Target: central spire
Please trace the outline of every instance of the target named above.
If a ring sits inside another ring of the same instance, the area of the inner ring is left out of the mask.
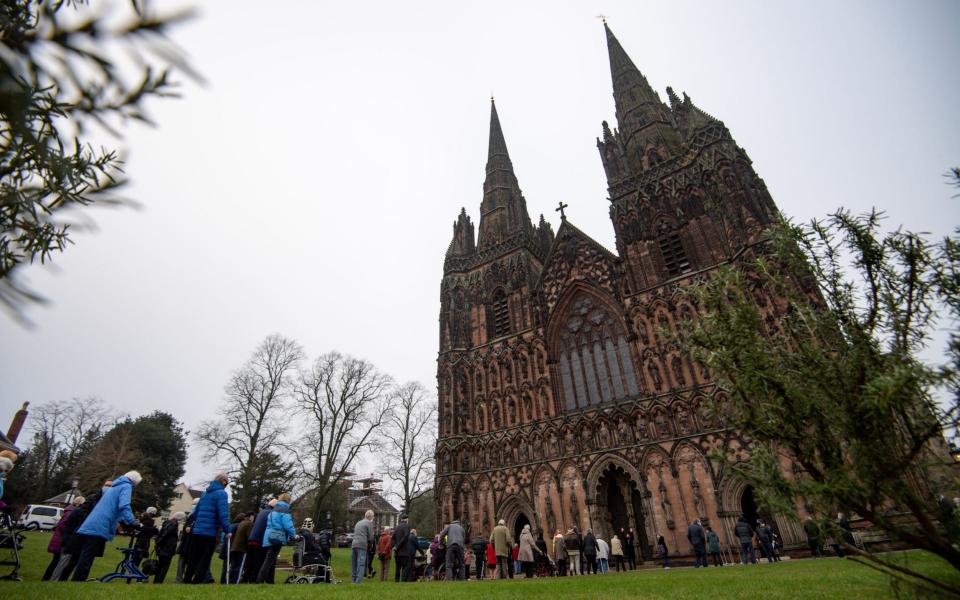
[[[510,158],[494,100],[491,97],[491,112],[486,175],[483,187],[484,193],[481,209],[478,245],[481,250],[499,242],[519,231],[532,229],[532,225]]]
[[[496,159],[501,158],[507,168],[512,169],[504,136],[496,108],[495,102],[493,97],[491,97],[491,108],[487,171],[490,172],[492,166],[500,166],[494,164]]]

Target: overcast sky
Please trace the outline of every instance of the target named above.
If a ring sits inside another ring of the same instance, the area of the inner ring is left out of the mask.
[[[132,415],[166,409],[192,429],[215,413],[227,378],[265,336],[276,331],[301,341],[310,356],[335,349],[367,358],[400,381],[419,380],[435,390],[441,264],[461,205],[478,224],[487,146],[490,94],[494,94],[513,164],[534,221],[542,213],[557,227],[556,203],[563,200],[570,221],[611,249],[614,245],[602,166],[595,146],[604,120],[616,122],[601,14],[662,99],[668,84],[726,123],[784,212],[799,221],[821,216],[841,206],[863,211],[874,205],[888,212],[890,224],[941,235],[960,222],[960,207],[942,174],[960,162],[960,82],[956,75],[960,3],[953,1],[849,2],[605,2],[202,2],[199,16],[173,35],[208,81],[206,88],[187,82],[183,98],[149,105],[160,128],[128,130],[130,192],[144,210],[92,211],[100,231],[83,236],[50,268],[31,268],[28,281],[53,303],[28,311],[36,326],[28,331],[0,314],[0,424],[4,427],[22,401],[38,403],[91,394]],[[208,469],[191,448],[187,480],[205,479]]]

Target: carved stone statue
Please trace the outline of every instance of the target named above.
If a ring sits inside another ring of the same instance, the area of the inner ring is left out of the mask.
[[[647,369],[653,382],[654,387],[657,391],[661,391],[663,382],[660,371],[657,365],[651,360],[648,363]]]
[[[671,363],[674,374],[676,380],[679,385],[685,385],[686,383],[685,376],[683,372],[682,363],[679,357],[675,356],[672,359]]]

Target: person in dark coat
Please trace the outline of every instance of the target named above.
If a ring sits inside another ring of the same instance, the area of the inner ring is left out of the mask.
[[[51,579],[60,561],[65,540],[64,530],[71,514],[86,500],[81,496],[75,496],[65,510],[54,529],[47,549],[52,555],[51,561],[45,571],[41,581],[47,581]]]
[[[768,562],[779,562],[780,558],[775,555],[772,544],[773,538],[773,533],[771,528],[765,523],[760,521],[756,533],[758,539],[760,543],[763,555],[766,557]]]
[[[820,529],[816,522],[809,515],[804,519],[803,528],[806,535],[812,558],[820,558],[823,556],[821,548],[821,540]]]
[[[658,535],[657,540],[656,547],[662,558],[663,569],[670,569],[669,562],[669,552],[665,542],[665,539],[663,535]]]
[[[156,516],[158,510],[154,507],[148,507],[141,516],[141,527],[137,533],[134,546],[136,551],[131,558],[134,563],[139,567],[142,560],[149,556],[151,540],[159,533],[159,529],[155,525],[154,517]]]
[[[417,570],[415,566],[417,556],[424,557],[425,555],[424,551],[420,548],[418,535],[416,528],[411,528],[406,539],[406,547],[405,552],[409,559],[408,565],[405,571],[405,581],[416,581],[417,577]]]
[[[745,518],[742,515],[738,520],[735,526],[734,532],[739,541],[741,550],[741,564],[746,564],[748,563],[757,564],[757,561],[754,549],[753,542],[754,531]]]
[[[263,546],[262,541],[267,525],[267,520],[277,502],[277,498],[273,498],[261,509],[255,518],[249,534],[246,553],[243,560],[244,566],[241,578],[241,583],[255,583],[265,557],[266,550]]]
[[[178,583],[184,583],[184,575],[189,558],[190,538],[190,533],[196,518],[196,508],[199,498],[193,500],[193,506],[190,513],[185,519],[183,525],[183,529],[180,535],[180,540],[177,547],[178,563],[175,581]]]
[[[401,515],[399,524],[394,529],[392,533],[392,546],[394,551],[395,567],[395,582],[406,581],[410,580],[408,571],[410,570],[413,555],[409,550],[407,539],[411,531],[408,523],[408,519],[406,515]]]
[[[709,526],[706,526],[706,530],[707,548],[715,567],[723,566],[723,562],[720,556],[720,541],[716,532]]]
[[[474,555],[474,563],[476,566],[476,580],[483,580],[484,567],[486,560],[486,554],[487,540],[481,536],[475,536],[471,541],[470,548]]]
[[[113,540],[119,523],[137,526],[137,522],[130,506],[133,488],[141,482],[142,478],[138,471],[129,471],[124,475],[113,480],[110,488],[104,491],[99,501],[75,533],[80,543],[79,556],[72,578],[73,581],[84,581],[88,578],[90,570],[96,557],[102,556],[106,542]]]
[[[552,571],[549,559],[548,548],[547,544],[543,536],[543,531],[539,529],[535,543],[538,552],[537,557],[537,562],[543,573],[547,573],[548,575],[552,575]]]
[[[583,538],[583,545],[582,550],[586,567],[585,574],[597,574],[597,553],[599,549],[595,536],[591,528],[588,528],[586,535]]]
[[[218,473],[199,501],[194,512],[196,516],[190,535],[187,566],[184,575],[184,583],[191,584],[203,583],[210,566],[211,560],[216,547],[218,530],[227,531],[227,540],[231,539],[228,503],[226,489],[228,479],[225,473]]]
[[[624,534],[622,538],[624,546],[625,557],[631,570],[636,569],[635,547],[636,539],[634,528],[630,528],[629,531]]]
[[[699,519],[695,519],[690,525],[687,532],[687,537],[694,551],[695,557],[695,568],[704,567],[708,567],[706,548],[706,535]]]
[[[185,519],[185,514],[182,512],[176,512],[162,524],[156,539],[155,546],[158,561],[157,570],[154,576],[154,583],[159,584],[163,583],[170,566],[173,556],[176,554],[178,538],[179,526]]]

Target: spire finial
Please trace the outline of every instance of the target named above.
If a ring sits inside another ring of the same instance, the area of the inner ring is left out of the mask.
[[[562,222],[566,220],[564,209],[568,207],[569,205],[564,203],[560,200],[558,208],[554,210],[560,213]]]

